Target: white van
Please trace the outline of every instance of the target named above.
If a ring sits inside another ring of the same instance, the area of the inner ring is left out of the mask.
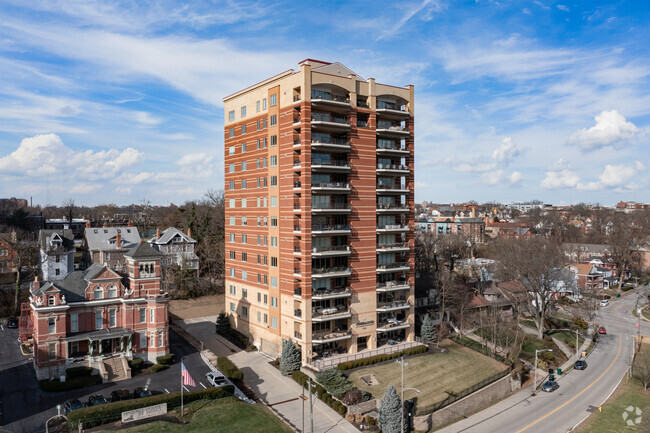
[[[608,299],[604,299],[600,301],[600,305],[601,307],[605,307],[608,306],[609,302],[609,300]]]

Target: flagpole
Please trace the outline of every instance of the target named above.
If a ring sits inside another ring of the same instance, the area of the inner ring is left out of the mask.
[[[181,356],[181,421],[182,423],[183,411],[183,369],[184,365],[183,364],[183,359]]]

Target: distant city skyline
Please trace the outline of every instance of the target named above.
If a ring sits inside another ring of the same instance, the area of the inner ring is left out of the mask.
[[[361,76],[399,85],[415,84],[415,150],[416,202],[512,202],[536,199],[557,205],[585,202],[613,206],[619,201],[650,202],[650,137],[649,46],[649,5],[643,2],[562,1],[478,2],[465,3],[437,0],[406,2],[251,3],[158,1],[133,4],[121,1],[36,1],[27,3],[11,0],[0,5],[0,71],[0,197],[32,198],[35,204],[61,205],[69,197],[81,204],[137,204],[144,200],[163,205],[201,198],[208,189],[223,189],[223,97],[248,85],[280,72],[306,58],[341,62]]]

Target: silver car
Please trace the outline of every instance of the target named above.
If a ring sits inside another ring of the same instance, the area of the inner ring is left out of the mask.
[[[219,374],[215,372],[210,372],[206,374],[206,379],[211,386],[216,387],[220,387],[228,384],[228,380],[222,375]]]

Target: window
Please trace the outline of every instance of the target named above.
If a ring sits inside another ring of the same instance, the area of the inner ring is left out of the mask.
[[[78,314],[76,313],[72,313],[70,316],[70,332],[75,333],[79,331],[78,326]]]
[[[150,312],[150,323],[154,323],[155,321],[155,311],[153,308],[149,310]]]
[[[260,188],[261,186],[261,178],[258,178],[256,179],[257,183],[257,188]],[[260,199],[258,196],[258,208],[259,206]]]
[[[277,166],[277,156],[274,155],[270,157],[270,166],[272,167]]]
[[[241,218],[242,226],[247,226],[247,216],[242,216]]]
[[[109,327],[115,327],[116,325],[116,311],[115,309],[111,309],[110,311],[109,309]]]
[[[278,301],[277,297],[273,297],[272,295],[271,300],[271,307],[277,308],[278,306]]]
[[[56,319],[54,318],[48,318],[48,333],[51,334],[55,333],[56,331]]]
[[[246,161],[242,161],[241,166],[241,171],[246,171],[247,169],[247,163]]]
[[[243,262],[247,262],[247,254],[246,252],[242,252],[241,255],[241,259]]]
[[[152,331],[150,335],[151,335],[150,339],[151,345],[151,347],[155,347],[156,338],[155,340],[155,338],[156,334],[157,333]]]
[[[261,168],[261,160],[259,157],[256,161],[256,168],[259,169]]]
[[[229,138],[234,138],[235,136],[235,128],[230,128],[229,131]]]
[[[262,314],[259,310],[257,313],[257,321],[260,322],[261,322],[261,314]]]
[[[241,151],[242,153],[246,153],[247,146],[246,143],[242,143],[241,146]]]
[[[277,247],[277,237],[273,236],[271,236],[271,247]]]
[[[258,216],[257,219],[257,226],[260,227],[261,225],[261,216]]]
[[[101,287],[102,286],[96,286],[94,290],[94,299],[103,299],[103,291]]]
[[[242,244],[246,244],[247,242],[247,234],[242,234],[241,237],[242,238],[241,241]]]
[[[260,101],[256,101],[256,112],[260,112]]]
[[[256,143],[257,147],[257,150],[260,150],[261,148],[261,143],[260,139],[257,139]]]
[[[241,189],[247,189],[247,180],[241,180]]]
[[[247,289],[243,288],[242,289],[242,298],[246,299],[247,297]]]
[[[266,323],[264,324],[268,323],[268,316],[265,312],[264,314],[264,318],[263,323]]]
[[[265,195],[263,198],[263,207],[266,208],[267,208],[268,204],[267,205],[268,201],[268,199]]]
[[[95,328],[98,329],[102,329],[103,325],[103,321],[102,312],[101,310],[96,310],[95,313]]]
[[[235,285],[231,285],[229,286],[230,294],[232,295],[236,295],[236,287]]]
[[[261,294],[259,291],[257,294],[257,302],[261,303]]]
[[[258,272],[257,277],[257,281],[258,283],[262,283],[262,274],[259,274]]]
[[[144,308],[140,308],[139,311],[139,322],[141,323],[145,323],[146,321],[146,309]]]
[[[55,304],[55,296],[53,295],[51,295],[47,297],[48,301],[48,306],[54,306]]]
[[[271,207],[273,208],[277,207],[277,196],[271,196]]]
[[[269,217],[265,216],[263,218],[263,225],[265,228],[268,224],[268,218]]]
[[[229,166],[229,173],[234,173],[235,171],[235,165],[234,163],[230,163]]]
[[[268,296],[269,295],[265,294],[263,296],[263,301],[264,305],[267,305],[268,303]]]
[[[244,318],[248,318],[248,308],[244,306],[242,306],[242,317]]]
[[[272,135],[270,141],[271,148],[272,147],[277,145],[277,137],[276,135]]]
[[[58,263],[60,262],[60,257],[61,256],[57,255],[55,257],[55,262]]]
[[[265,110],[267,109],[267,99],[265,98],[263,98],[262,103],[262,109]]]
[[[270,95],[270,106],[274,106],[277,105],[277,94],[274,94]]]
[[[229,155],[234,155],[235,153],[235,146],[230,146],[229,149]]]
[[[143,331],[139,332],[139,347],[142,348],[146,348],[147,346],[147,333],[146,331]]]
[[[48,352],[49,360],[52,360],[56,359],[56,343],[50,343],[48,346]]]
[[[245,117],[246,115],[246,106],[242,106],[241,109],[241,117]]]
[[[117,296],[117,288],[115,285],[111,285],[108,289],[108,298],[116,298]]]
[[[261,254],[257,254],[257,264],[261,264],[261,256],[262,258]],[[258,245],[259,243],[259,235],[258,237]]]
[[[269,236],[265,235],[263,237],[263,245],[266,246],[267,246],[268,237]],[[265,265],[266,263],[266,256],[263,257],[265,257],[264,262]]]
[[[277,115],[271,115],[270,118],[270,126],[275,126],[277,123]]]
[[[232,312],[236,312],[236,308],[235,303],[231,302],[230,305],[230,311]]]
[[[277,267],[278,265],[278,258],[276,257],[271,257],[271,266],[273,267]],[[272,280],[273,282],[273,278],[272,276]]]
[[[243,270],[241,271],[242,273],[242,280],[246,281],[247,279],[247,271]]]
[[[229,121],[234,121],[235,117],[235,112],[236,111],[233,110],[229,111],[228,116]]]
[[[257,235],[257,245],[261,245],[261,235]]]
[[[277,217],[272,216],[271,219],[271,227],[277,227]]]
[[[162,347],[163,345],[163,333],[164,332],[160,331],[158,333],[158,347]]]
[[[229,241],[232,242],[236,242],[236,234],[232,233],[230,233],[229,236]]]
[[[230,251],[229,252],[229,258],[233,260],[236,259],[236,252],[232,250]]]
[[[56,276],[60,275],[60,269],[56,268],[58,269],[55,269],[55,275],[58,275]]]
[[[261,128],[261,121],[259,120],[257,120],[256,125],[256,129],[258,132]]]
[[[267,118],[264,118],[263,121],[263,129],[266,129],[267,127]],[[267,141],[266,137],[264,140],[265,143],[264,147],[266,147],[266,139]]]
[[[230,271],[230,277],[235,277],[236,275],[236,269],[234,268],[230,268],[229,273]]]
[[[272,317],[271,320],[271,328],[276,329],[277,329],[278,325],[278,322],[276,317]]]
[[[233,226],[234,225],[236,224],[236,217],[234,216],[230,216],[229,219],[229,225]]]
[[[234,190],[235,188],[235,181],[229,181],[229,190]]]
[[[247,129],[245,124],[241,126],[241,135],[245,135],[246,133],[246,131]]]

